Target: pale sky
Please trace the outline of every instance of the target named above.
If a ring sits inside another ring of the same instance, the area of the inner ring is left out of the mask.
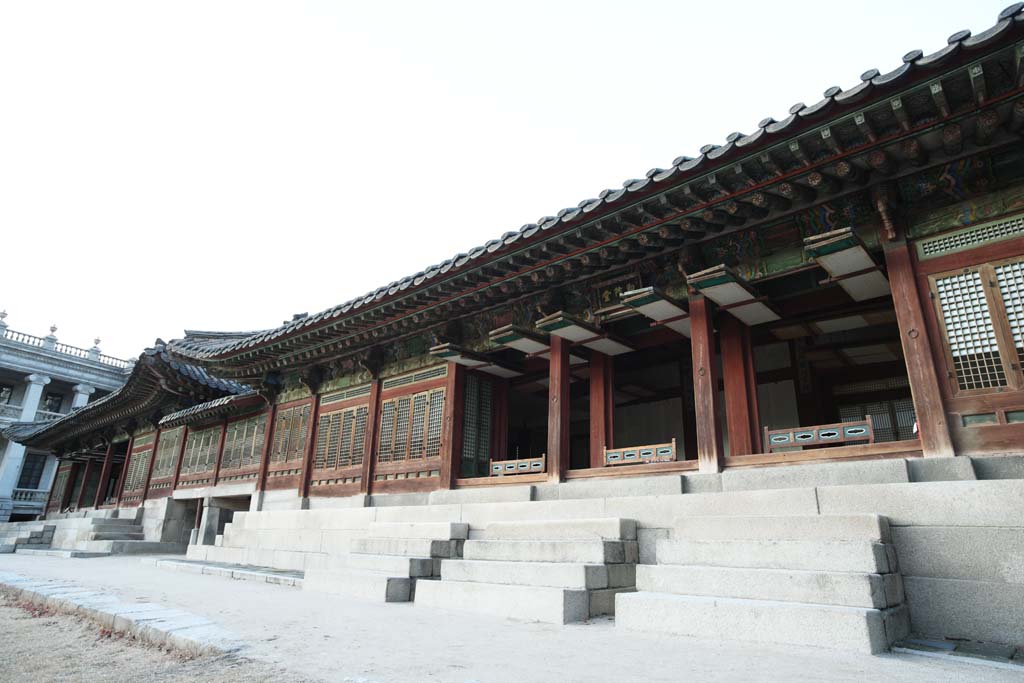
[[[829,86],[853,87],[867,69],[892,70],[910,49],[938,50],[957,29],[985,30],[1010,0],[807,2],[522,1],[512,2],[260,2],[0,1],[0,304],[12,329],[43,335],[56,323],[60,341],[86,347],[99,335],[105,353],[132,358],[156,338],[176,338],[186,329],[249,330],[276,326],[296,312],[316,312],[376,288],[599,193],[738,131],[749,134],[763,117],[784,118],[792,103],[815,103]]]

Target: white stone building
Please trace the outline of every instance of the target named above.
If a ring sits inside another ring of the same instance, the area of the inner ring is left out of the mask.
[[[13,423],[51,420],[77,409],[121,386],[132,364],[127,361],[103,355],[98,347],[99,338],[90,350],[59,343],[55,335],[56,327],[51,327],[49,336],[39,337],[9,329],[5,320],[7,312],[0,312],[0,430]],[[56,458],[48,452],[31,449],[0,437],[0,522],[30,519],[44,512],[56,469]]]

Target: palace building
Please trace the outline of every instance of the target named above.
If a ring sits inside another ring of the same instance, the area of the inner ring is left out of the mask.
[[[123,387],[56,420],[10,425],[3,435],[28,447],[55,451],[61,461],[48,505],[49,520],[130,516],[144,527],[145,541],[187,545],[188,558],[306,571],[333,571],[334,582],[355,581],[351,564],[331,564],[332,556],[367,551],[376,523],[467,522],[469,535],[442,537],[459,546],[508,540],[490,526],[611,517],[636,522],[620,561],[636,567],[636,583],[606,584],[618,618],[636,627],[640,607],[666,632],[687,633],[687,620],[655,598],[668,594],[776,601],[784,597],[699,591],[694,565],[732,571],[827,570],[797,558],[773,567],[725,562],[726,550],[700,560],[680,550],[697,518],[878,514],[885,523],[873,544],[894,547],[899,559],[863,571],[884,578],[888,599],[863,606],[872,652],[905,635],[1024,642],[1024,586],[1017,572],[983,568],[1024,543],[1024,38],[1024,11],[1018,2],[983,33],[958,32],[937,53],[908,52],[895,70],[867,70],[849,90],[831,86],[815,104],[795,104],[781,121],[772,118],[599,194],[328,310],[258,332],[192,331],[142,352]],[[414,600],[467,607],[442,565],[441,574],[421,574]],[[781,640],[817,644],[810,625]],[[676,582],[643,566],[690,572]],[[727,523],[738,544],[760,542]],[[474,550],[475,563],[509,561]],[[521,531],[540,543],[556,531]],[[819,595],[805,604],[848,605]],[[955,559],[968,552],[983,569]],[[330,547],[328,529],[345,539]]]

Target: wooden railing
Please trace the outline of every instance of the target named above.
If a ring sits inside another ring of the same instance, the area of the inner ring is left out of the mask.
[[[539,456],[541,457],[499,461],[490,460],[490,476],[495,477],[509,476],[531,474],[537,474],[545,472],[546,455]]]
[[[867,443],[874,443],[873,419],[869,416],[864,420],[803,427],[770,430],[766,427],[764,431],[764,447],[770,454],[774,449],[801,446],[827,446],[835,444],[846,444],[858,442]]]
[[[674,437],[669,443],[627,447],[625,448],[603,449],[604,456],[603,460],[606,467],[610,466],[631,465],[653,463],[670,462],[676,460],[676,441]]]

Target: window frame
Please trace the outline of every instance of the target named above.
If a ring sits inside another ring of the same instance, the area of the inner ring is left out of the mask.
[[[927,282],[935,319],[942,345],[942,352],[946,365],[948,386],[953,397],[967,397],[979,395],[1007,393],[1024,389],[1024,373],[1010,326],[1002,292],[999,287],[995,271],[997,267],[1015,263],[1024,263],[1024,256],[1014,256],[927,274]],[[967,389],[961,389],[944,315],[938,291],[937,280],[973,272],[977,273],[981,283],[992,324],[993,333],[1000,356],[1000,361],[1007,385]]]
[[[376,465],[387,467],[400,467],[426,461],[433,462],[439,459],[444,449],[444,425],[447,390],[445,386],[436,386],[391,396],[381,401],[374,457]],[[423,406],[423,413],[420,423],[422,430],[420,437],[421,443],[421,452],[417,454],[411,452],[413,433],[416,424],[414,408],[417,398],[422,396],[426,397]],[[408,412],[405,419],[404,438],[399,442],[401,433],[398,429],[401,402],[408,401]],[[431,455],[431,417],[433,413],[437,415],[436,430],[439,434],[435,453]],[[385,442],[385,418],[388,406],[393,406],[390,434],[390,443]],[[400,459],[395,459],[395,446],[400,443],[404,446]],[[436,412],[432,410],[435,395],[441,409]],[[387,459],[382,459],[385,444],[388,448]]]

